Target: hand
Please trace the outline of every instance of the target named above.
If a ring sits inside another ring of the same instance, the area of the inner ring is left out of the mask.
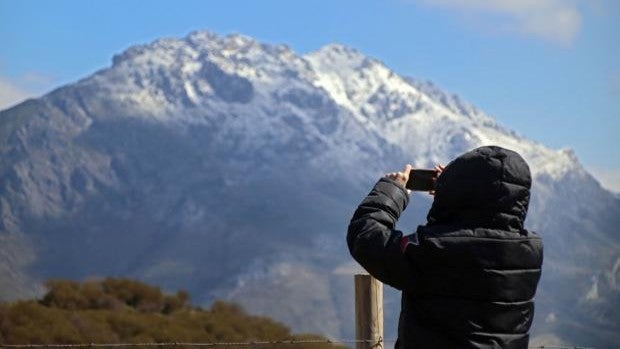
[[[402,172],[394,172],[386,174],[385,177],[391,179],[395,181],[403,187],[406,188],[406,182],[407,184],[409,178],[409,174],[412,168],[412,165],[408,164],[407,164],[403,170]],[[411,190],[407,189],[407,193],[411,193]]]
[[[433,168],[437,171],[437,175],[436,178],[437,178],[441,175],[442,171],[446,168],[442,165],[437,165]],[[433,190],[434,191],[430,191],[429,194],[434,196],[435,195],[435,191]],[[435,180],[436,182],[436,179]]]

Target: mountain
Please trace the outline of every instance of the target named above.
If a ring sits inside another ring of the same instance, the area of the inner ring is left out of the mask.
[[[113,66],[0,113],[0,294],[5,300],[39,293],[41,280],[53,277],[82,279],[93,276],[119,276],[136,278],[171,289],[186,288],[197,302],[207,305],[218,297],[236,301],[253,313],[269,315],[299,331],[317,332],[336,337],[353,337],[353,290],[351,273],[357,268],[350,258],[344,242],[345,229],[355,207],[382,173],[401,168],[406,161],[422,168],[445,162],[474,147],[494,143],[520,152],[529,163],[534,177],[531,208],[525,225],[544,237],[545,259],[533,332],[539,343],[569,343],[603,347],[620,343],[620,315],[612,310],[620,307],[620,199],[601,187],[570,150],[553,150],[506,129],[480,110],[428,82],[400,76],[380,62],[344,45],[330,45],[301,56],[286,46],[264,44],[242,35],[221,36],[201,30],[181,39],[162,39],[146,45],[133,46],[113,58]],[[416,193],[399,226],[407,233],[423,222],[431,198]],[[397,292],[389,291],[386,301],[386,336],[394,337],[398,306]]]

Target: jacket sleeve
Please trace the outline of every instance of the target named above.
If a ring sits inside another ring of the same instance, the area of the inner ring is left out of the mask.
[[[408,287],[413,277],[411,268],[408,261],[401,248],[403,236],[402,232],[395,230],[395,224],[408,202],[409,198],[405,188],[388,178],[381,178],[368,195],[361,203],[355,212],[348,227],[347,242],[351,255],[359,263],[373,276],[384,283],[401,290]]]

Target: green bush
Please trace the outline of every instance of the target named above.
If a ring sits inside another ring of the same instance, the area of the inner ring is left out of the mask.
[[[214,342],[307,339],[321,339],[315,335],[293,335],[287,327],[269,318],[249,315],[237,304],[219,301],[214,302],[209,310],[189,306],[189,294],[185,291],[179,291],[173,295],[164,294],[160,289],[134,280],[108,278],[100,281],[87,281],[82,283],[66,280],[50,280],[45,284],[48,290],[42,299],[0,304],[0,344],[47,344],[145,342]],[[320,349],[334,346],[326,344],[302,344],[296,345],[278,345],[276,349]]]

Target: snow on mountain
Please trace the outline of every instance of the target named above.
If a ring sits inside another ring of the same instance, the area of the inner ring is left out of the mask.
[[[312,91],[314,86],[323,89],[329,98],[342,107],[346,108],[357,121],[365,127],[382,133],[385,139],[406,149],[414,149],[419,161],[425,166],[451,158],[460,150],[487,144],[502,144],[523,154],[531,164],[534,173],[541,171],[557,177],[579,166],[569,151],[564,150],[556,151],[526,140],[501,127],[489,116],[432,86],[399,76],[378,61],[345,46],[333,44],[304,56],[298,56],[284,45],[272,46],[259,43],[244,35],[230,35],[224,40],[209,32],[196,32],[189,35],[186,40],[162,39],[150,45],[133,47],[122,54],[114,57],[114,69],[106,72],[105,77],[112,80],[133,77],[123,88],[113,92],[120,98],[131,101],[141,108],[156,115],[175,115],[172,121],[179,122],[184,117],[192,117],[189,122],[199,122],[195,115],[184,113],[173,113],[175,109],[190,106],[205,106],[227,110],[232,100],[222,91],[212,91],[209,79],[211,71],[252,80],[250,85],[239,79],[233,87],[241,89],[245,86],[246,100],[264,98],[266,104],[286,86],[286,90],[296,92]],[[450,149],[432,139],[447,139],[455,146]],[[205,58],[209,64],[199,64]],[[221,100],[212,100],[213,94]]]
[[[397,75],[379,61],[369,58],[354,50],[340,45],[330,45],[304,56],[318,73],[316,85],[327,90],[335,101],[367,122],[381,125],[380,129],[387,139],[424,157],[416,159],[421,165],[428,166],[451,158],[462,150],[490,144],[501,144],[522,154],[530,163],[534,174],[545,173],[557,178],[571,170],[581,168],[570,150],[555,151],[520,137],[497,124],[493,119],[469,104],[462,102],[457,96],[446,94],[428,82],[417,82]],[[446,148],[446,144],[439,144],[435,139],[447,140],[454,148]]]
[[[161,39],[149,44],[134,46],[114,57],[112,66],[40,98],[0,112],[0,240],[8,242],[0,247],[0,281],[4,298],[37,291],[37,281],[49,277],[83,277],[112,274],[139,277],[173,289],[188,288],[199,303],[222,297],[239,301],[252,311],[273,316],[303,331],[317,331],[334,336],[352,336],[351,281],[342,275],[351,263],[344,242],[344,232],[351,212],[379,175],[409,162],[420,168],[446,162],[467,150],[492,143],[518,151],[529,161],[534,177],[532,203],[526,225],[542,233],[546,257],[533,334],[541,338],[603,346],[618,339],[618,315],[607,311],[620,304],[620,240],[616,232],[620,221],[620,200],[604,189],[585,171],[571,150],[553,150],[506,129],[480,110],[430,83],[400,76],[380,62],[344,45],[333,44],[300,56],[284,45],[266,45],[244,35],[221,36],[201,30],[181,39]],[[416,194],[400,226],[409,231],[423,222],[430,200]],[[386,300],[388,328],[394,329],[398,304],[393,295]]]

